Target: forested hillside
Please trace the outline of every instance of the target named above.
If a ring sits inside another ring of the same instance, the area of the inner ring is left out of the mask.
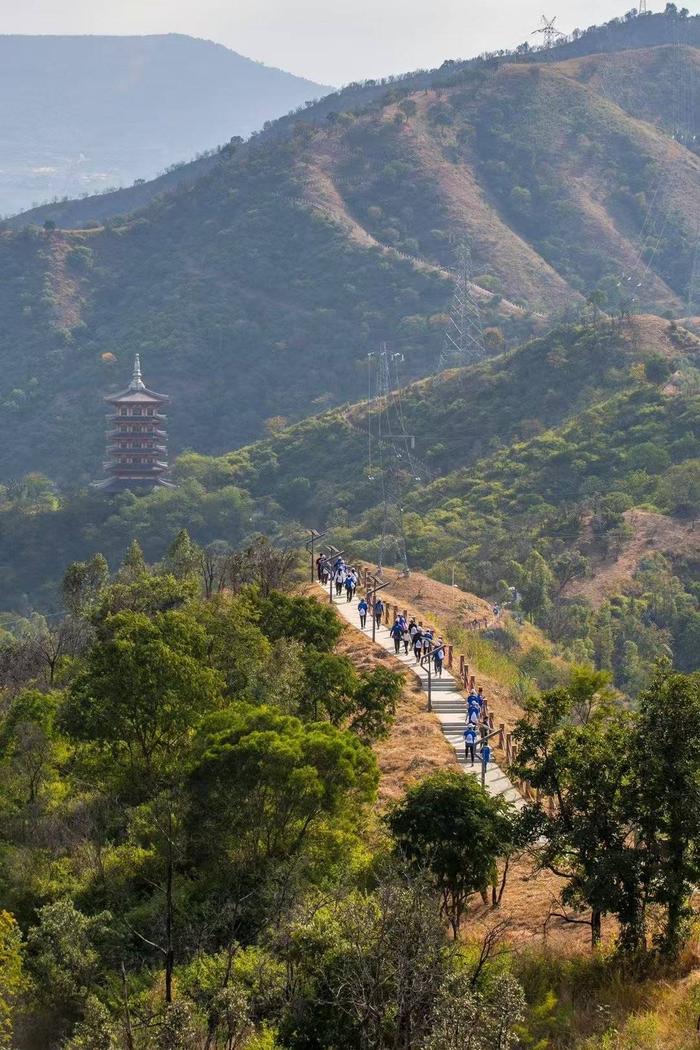
[[[0,36],[0,93],[14,102],[0,112],[0,214],[8,215],[54,198],[93,193],[153,177],[164,169],[215,148],[237,136],[248,136],[268,121],[328,92],[328,88],[255,62],[213,42],[172,34],[163,36]]]
[[[586,322],[559,327],[519,349],[466,369],[450,371],[402,390],[400,400],[405,430],[414,436],[420,474],[402,470],[402,499],[410,563],[448,580],[454,571],[467,588],[491,600],[507,600],[510,586],[523,594],[523,612],[534,617],[570,658],[594,659],[617,672],[617,683],[634,693],[648,680],[655,658],[672,651],[681,667],[695,668],[700,617],[697,606],[698,534],[691,528],[700,507],[698,483],[700,340],[674,322],[645,317],[615,322],[591,316]],[[4,555],[0,570],[7,611],[57,607],[57,564],[103,552],[114,565],[136,534],[150,557],[157,557],[182,526],[199,542],[227,549],[263,531],[295,546],[301,544],[309,527],[331,528],[335,543],[369,559],[378,555],[382,523],[381,477],[368,467],[368,406],[362,404],[308,419],[257,444],[216,458],[187,452],[174,465],[177,488],[139,497],[127,492],[108,500],[91,490],[62,495],[45,479],[30,477],[5,491],[0,516]],[[647,546],[635,546],[635,507],[645,514]],[[594,585],[608,573],[615,586]]]
[[[175,448],[219,454],[260,436],[270,426],[361,397],[367,353],[387,339],[406,357],[405,380],[429,374],[436,368],[450,295],[455,242],[469,240],[474,258],[474,278],[495,347],[515,344],[545,320],[540,315],[577,307],[589,297],[610,310],[642,306],[684,317],[692,291],[700,160],[677,130],[691,103],[678,107],[661,88],[640,99],[638,85],[650,64],[696,89],[697,50],[673,45],[652,51],[632,51],[565,62],[466,64],[436,86],[412,91],[410,81],[356,113],[333,110],[321,126],[300,121],[289,137],[264,137],[221,158],[205,177],[150,204],[136,216],[83,233],[34,228],[0,234],[0,359],[3,371],[0,476],[7,480],[36,469],[63,483],[98,476],[101,453],[100,396],[121,385],[133,351],[141,351],[149,381],[173,396],[171,432]]]

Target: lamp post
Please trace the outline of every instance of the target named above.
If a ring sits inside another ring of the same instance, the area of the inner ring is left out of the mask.
[[[369,577],[374,581],[374,585],[371,590],[372,598],[372,639],[374,643],[376,640],[376,617],[375,612],[376,596],[378,592],[388,586],[388,583],[379,584],[376,576]]]
[[[306,548],[310,553],[310,576],[311,582],[314,582],[315,564],[314,553],[315,555],[315,543],[326,535],[326,533],[320,533],[314,529],[309,530],[310,539],[306,543]]]

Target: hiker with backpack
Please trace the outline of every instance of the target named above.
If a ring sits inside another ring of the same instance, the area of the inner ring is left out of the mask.
[[[445,653],[443,639],[439,638],[433,651],[432,656],[435,673],[438,678],[442,678]]]
[[[465,750],[465,762],[471,759],[471,765],[473,766],[475,762],[476,752],[476,742],[477,738],[476,729],[472,726],[467,726],[464,732]]]
[[[358,610],[361,629],[365,629],[366,625],[367,615],[369,607],[367,601],[363,596],[358,603]]]

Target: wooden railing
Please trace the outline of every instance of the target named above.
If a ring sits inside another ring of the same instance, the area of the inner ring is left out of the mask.
[[[486,703],[486,718],[490,737],[497,741],[496,748],[504,756],[506,769],[511,768],[517,759],[519,753],[511,732],[507,732],[505,723],[499,723],[497,728],[494,714]],[[446,654],[445,665],[459,682],[464,690],[468,691],[476,687],[476,678],[464,654],[455,654],[453,644],[447,644],[445,648]],[[385,602],[383,615],[385,626],[390,627],[401,613],[408,621],[409,612],[395,603]],[[512,782],[526,801],[540,801],[540,794],[528,781],[517,779]],[[365,589],[371,590],[372,578],[368,569],[364,568],[361,572],[361,581]],[[547,800],[549,812],[553,812],[553,801]],[[488,620],[472,621],[488,625]]]

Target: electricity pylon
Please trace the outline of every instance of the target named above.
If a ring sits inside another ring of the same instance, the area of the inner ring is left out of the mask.
[[[557,17],[549,19],[544,15],[542,15],[541,26],[534,31],[531,35],[539,35],[543,36],[544,46],[548,51],[552,47],[556,40],[565,36],[555,25]]]
[[[473,270],[471,252],[468,245],[464,243],[457,249],[457,264],[455,272],[455,286],[448,325],[445,331],[439,366],[440,372],[450,367],[462,367],[480,360],[487,356],[484,341],[483,329],[480,309],[472,289]]]
[[[368,355],[369,377],[368,423],[369,441],[369,480],[379,482],[382,511],[382,522],[377,571],[380,575],[386,558],[407,573],[409,569],[406,537],[403,516],[403,495],[406,484],[421,480],[412,456],[416,438],[406,433],[398,377],[398,367],[404,355],[390,352],[383,343],[378,352]]]

